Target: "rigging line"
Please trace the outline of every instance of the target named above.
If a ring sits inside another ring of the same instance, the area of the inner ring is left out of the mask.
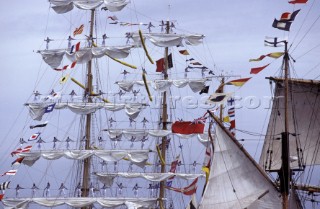
[[[292,42],[293,43],[294,43],[298,36],[298,35],[300,32],[303,26],[306,21],[309,14],[311,10],[311,9],[313,6],[315,2],[314,0],[312,3],[312,4],[309,9],[301,25],[300,26],[300,27],[294,38]],[[292,46],[292,44],[291,44],[289,48],[289,51]]]
[[[294,48],[293,49],[292,51],[293,53],[302,42],[304,39],[309,33],[317,21],[319,20],[320,16],[320,14],[316,19],[311,25],[305,34]]]

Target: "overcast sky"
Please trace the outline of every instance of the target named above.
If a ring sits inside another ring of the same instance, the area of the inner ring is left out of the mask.
[[[187,1],[189,0],[155,1],[134,0],[122,13],[116,14],[119,19],[130,22],[138,21],[143,22],[166,20],[166,19],[175,20],[177,29],[205,34],[205,47],[209,47],[211,54],[206,62],[207,66],[214,69],[216,73],[224,73],[238,75],[242,77],[249,77],[250,67],[260,67],[271,62],[272,64],[259,74],[255,75],[246,85],[241,88],[228,87],[228,91],[235,91],[236,96],[243,98],[239,103],[245,107],[236,111],[237,128],[262,133],[266,129],[268,113],[266,109],[269,100],[263,98],[270,96],[270,87],[265,77],[278,75],[282,59],[275,60],[267,58],[261,62],[249,63],[248,60],[270,52],[283,51],[281,47],[277,48],[265,47],[263,43],[265,36],[289,37],[289,42],[294,50],[291,55],[296,61],[294,66],[295,74],[302,78],[319,78],[320,74],[319,65],[320,43],[319,36],[320,28],[319,21],[320,1],[311,0],[305,5],[291,5],[285,0],[257,0],[235,1],[227,0],[221,1],[209,0]],[[0,11],[1,33],[0,32],[1,48],[0,54],[1,60],[0,104],[1,114],[0,125],[1,129],[0,136],[1,141],[0,148],[0,168],[4,165],[13,145],[16,145],[20,136],[19,132],[23,127],[28,116],[26,110],[20,115],[24,104],[32,95],[33,90],[49,93],[50,88],[42,89],[40,79],[47,67],[42,61],[41,56],[34,52],[45,47],[44,38],[49,37],[55,39],[62,39],[68,37],[68,31],[81,24],[70,26],[69,21],[78,22],[74,20],[88,17],[64,15],[60,16],[50,10],[48,2],[44,0],[22,1],[13,0],[1,2]],[[274,18],[279,19],[283,12],[291,12],[298,9],[302,9],[292,24],[290,34],[271,27]],[[243,99],[249,96],[255,96],[262,104],[256,109],[248,109],[249,104]],[[251,153],[254,155],[258,140],[246,142],[245,146],[250,147]],[[240,137],[251,138],[240,134]],[[115,34],[110,32],[111,36]]]

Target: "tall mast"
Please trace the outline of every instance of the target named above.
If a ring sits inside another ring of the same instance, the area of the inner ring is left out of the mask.
[[[90,175],[90,158],[88,158],[84,160],[83,169],[83,175],[82,186],[83,188],[82,197],[87,197],[89,193]],[[86,117],[85,147],[85,151],[90,149],[91,129],[91,114],[87,114]],[[93,90],[92,83],[92,61],[90,60],[87,64],[87,75],[86,90],[85,90],[87,95],[90,95]],[[93,35],[93,31],[94,21],[95,9],[91,10],[90,30],[89,39],[93,40],[92,39]],[[88,103],[92,102],[92,100],[90,96],[88,98]]]
[[[168,92],[164,91],[163,96],[163,100],[162,105],[163,109],[162,114],[163,130],[167,130],[167,121],[168,117],[167,104],[167,93]],[[160,206],[160,208],[163,209],[165,208],[163,199],[165,196],[165,181],[161,181],[160,184],[160,192],[159,196],[160,202],[159,200]],[[162,157],[165,163],[166,161],[166,149],[167,137],[162,137],[162,141],[161,152]],[[168,66],[168,47],[166,47],[165,50],[165,56],[164,60],[165,60],[164,77],[165,80],[168,80],[168,72],[167,74]],[[170,28],[170,23],[168,20],[166,23],[166,32],[168,35]],[[165,173],[166,171],[166,164],[161,164],[161,173]]]
[[[282,134],[281,132],[282,138],[282,165],[280,173],[280,187],[282,195],[283,200],[282,205],[283,205],[283,209],[288,209],[289,207],[288,199],[289,193],[290,183],[291,177],[290,166],[289,155],[290,157],[289,142],[289,135],[288,112],[288,108],[289,84],[288,80],[289,72],[289,56],[287,46],[287,41],[285,41],[284,68],[284,96],[285,102],[284,106],[285,110],[285,130]]]

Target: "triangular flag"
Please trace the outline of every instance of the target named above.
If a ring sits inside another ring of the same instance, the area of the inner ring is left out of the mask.
[[[186,50],[179,50],[179,53],[183,55],[190,55],[188,51]]]
[[[267,65],[260,67],[255,68],[251,68],[250,74],[257,74],[265,68],[271,64],[267,64]]]
[[[303,4],[308,2],[308,0],[292,0],[294,1],[290,1],[287,3],[294,4]]]
[[[225,84],[227,85],[232,85],[240,87],[244,85],[247,81],[251,79],[251,77],[247,78],[245,78],[233,80],[228,82],[228,83]]]
[[[281,52],[273,52],[275,53],[270,53],[266,55],[262,55],[258,58],[254,59],[249,59],[249,62],[256,61],[260,61],[264,59],[266,57],[268,57],[275,58],[275,59],[280,57],[285,53]]]

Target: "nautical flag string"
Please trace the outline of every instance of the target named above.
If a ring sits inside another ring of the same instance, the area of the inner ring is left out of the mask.
[[[249,62],[257,61],[261,61],[262,60],[266,57],[269,57],[277,59],[277,58],[281,57],[284,53],[285,52],[272,52],[274,53],[265,54],[267,55],[262,55],[258,58],[254,59],[249,59]]]
[[[231,97],[228,101],[227,103],[228,105],[228,113],[230,124],[229,130],[235,137],[235,105],[234,100],[235,102],[234,98]]]

